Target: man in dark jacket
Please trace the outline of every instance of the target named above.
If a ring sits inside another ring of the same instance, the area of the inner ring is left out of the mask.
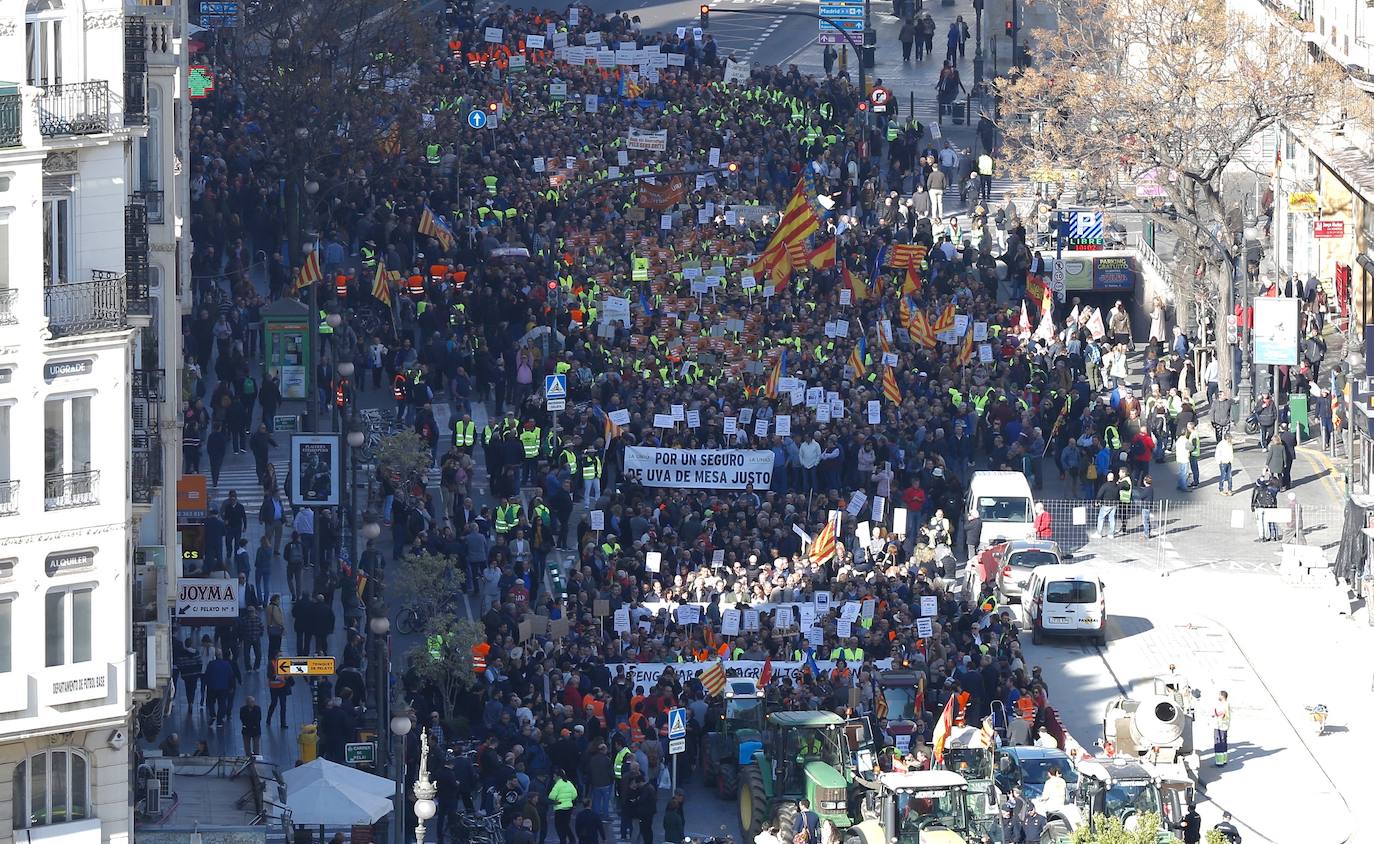
[[[257,478],[261,479],[265,475],[269,459],[269,449],[277,447],[277,444],[269,432],[266,424],[260,424],[258,428],[248,439],[248,447],[254,457]]]
[[[314,639],[316,653],[325,655],[329,654],[328,638],[335,628],[336,616],[330,602],[326,601],[323,594],[315,594],[311,615],[312,623],[312,632]]]
[[[224,545],[226,554],[233,554],[246,529],[247,517],[245,509],[239,500],[236,491],[230,491],[227,499],[221,507],[221,517],[225,525]]]
[[[976,510],[963,522],[963,532],[967,553],[966,559],[970,561],[974,560],[981,542],[982,522]]]
[[[204,677],[212,727],[221,727],[226,723],[229,715],[235,690],[240,678],[237,666],[225,657],[222,651],[217,650],[215,656],[205,667]]]
[[[238,624],[244,666],[245,670],[258,671],[261,664],[261,640],[264,628],[262,620],[257,606],[247,606],[240,616]],[[251,653],[251,665],[249,659]]]
[[[218,482],[222,466],[228,447],[228,436],[223,429],[222,425],[217,423],[206,439],[206,454],[209,459],[211,474],[211,482],[214,487],[218,487]]]
[[[1232,423],[1232,417],[1234,404],[1228,391],[1223,390],[1218,395],[1211,408],[1211,422],[1213,426],[1215,439],[1219,441],[1229,429]]]
[[[1296,449],[1298,442],[1296,433],[1290,429],[1290,424],[1286,422],[1280,425],[1278,437],[1285,456],[1284,470],[1280,475],[1281,489],[1286,490],[1291,488],[1292,484],[1291,474],[1293,465],[1296,459]]]

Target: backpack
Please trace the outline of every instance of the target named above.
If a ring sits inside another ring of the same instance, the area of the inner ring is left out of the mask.
[[[1083,355],[1085,361],[1090,364],[1098,364],[1101,360],[1101,351],[1096,343],[1090,343],[1084,348]]]

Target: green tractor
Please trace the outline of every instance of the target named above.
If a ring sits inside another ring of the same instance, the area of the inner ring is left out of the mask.
[[[852,826],[862,786],[855,781],[855,771],[872,771],[873,761],[870,724],[866,718],[846,720],[828,711],[786,711],[767,714],[762,740],[759,744],[741,743],[741,755],[748,753],[749,763],[740,769],[738,794],[741,826],[747,840],[752,841],[767,823],[776,823],[784,839],[789,841],[797,811],[797,801],[805,798],[820,818],[843,830]]]
[[[708,730],[704,738],[704,761],[705,783],[715,783],[716,793],[722,800],[732,800],[739,794],[739,765],[747,763],[741,759],[740,746],[746,743],[759,743],[763,732],[766,707],[764,696],[753,679],[729,679],[725,689],[722,708],[713,708],[708,717]]]

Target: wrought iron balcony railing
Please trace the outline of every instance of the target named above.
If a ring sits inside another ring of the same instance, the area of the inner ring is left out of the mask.
[[[88,470],[80,472],[47,475],[45,479],[45,510],[53,510],[92,505],[98,503],[98,492],[99,470]]]
[[[0,325],[13,324],[17,322],[17,317],[14,312],[14,308],[18,295],[18,290],[13,288],[0,288]]]
[[[83,135],[105,133],[111,129],[109,83],[103,80],[77,83],[48,85],[38,97],[39,125],[41,134],[46,137],[68,135]]]
[[[10,94],[0,94],[0,148],[16,147],[22,144],[22,122],[23,108],[22,95],[15,93]]]
[[[55,338],[123,329],[127,327],[127,293],[125,281],[118,273],[92,270],[92,281],[49,284],[44,289],[45,312],[49,321],[49,330]]]
[[[20,480],[0,480],[0,517],[18,514],[18,495]]]
[[[149,441],[147,450],[132,452],[130,469],[131,481],[131,501],[137,504],[150,504],[154,495],[163,485],[162,449],[158,437],[151,437]]]
[[[148,212],[146,205],[135,196],[135,201],[125,207],[125,273],[129,313],[147,317],[151,312],[150,290]]]

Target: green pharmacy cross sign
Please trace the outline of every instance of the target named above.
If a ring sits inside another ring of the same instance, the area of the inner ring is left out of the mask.
[[[215,89],[215,74],[205,65],[193,65],[189,67],[188,80],[191,100],[204,99]]]

